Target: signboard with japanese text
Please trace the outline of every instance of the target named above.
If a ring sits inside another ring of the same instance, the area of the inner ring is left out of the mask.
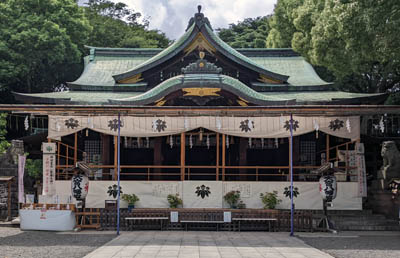
[[[54,143],[43,143],[43,190],[42,194],[45,195],[52,195],[56,193],[55,185],[55,181],[56,177],[55,178],[56,170],[56,157],[55,159],[56,144]]]

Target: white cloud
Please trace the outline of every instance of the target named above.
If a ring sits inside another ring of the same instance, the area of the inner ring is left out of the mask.
[[[150,24],[150,29],[158,29],[166,33],[169,38],[174,39],[178,38],[183,34],[189,20],[197,10],[197,4],[202,5],[202,11],[209,19],[214,29],[219,28],[226,28],[231,23],[235,23],[246,18],[254,18],[260,16],[264,16],[272,13],[275,4],[277,0],[112,0],[115,2],[124,2],[131,8],[142,13],[145,17],[149,16]]]

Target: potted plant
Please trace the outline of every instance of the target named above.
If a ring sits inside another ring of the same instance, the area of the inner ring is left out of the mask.
[[[128,211],[130,212],[135,207],[135,203],[139,201],[140,199],[134,194],[123,194],[121,197],[123,201],[129,202],[128,203]]]
[[[240,209],[246,209],[246,205],[241,199],[237,205],[237,208]]]
[[[234,209],[237,208],[237,205],[240,199],[240,191],[234,191],[234,190],[229,192],[224,195],[224,200],[229,204],[230,208]]]
[[[273,193],[268,192],[262,193],[260,193],[260,198],[262,202],[264,205],[264,209],[275,209],[276,205],[280,203],[283,200],[278,199],[277,196],[278,192],[276,191],[271,192]]]
[[[168,202],[170,206],[170,208],[178,208],[178,206],[183,204],[183,202],[181,198],[180,198],[178,193],[174,194],[176,195],[171,194],[170,193],[167,197]]]

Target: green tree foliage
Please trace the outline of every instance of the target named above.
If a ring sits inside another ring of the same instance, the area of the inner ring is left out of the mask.
[[[7,129],[6,131],[7,123],[7,114],[5,113],[0,113],[0,155],[3,154],[10,145],[10,144],[6,139]]]
[[[170,42],[163,32],[156,30],[147,30],[148,21],[144,20],[144,24],[140,24],[139,19],[142,15],[140,13],[128,8],[127,4],[121,3],[116,3],[106,0],[90,0],[85,8],[86,14],[93,29],[88,41],[87,45],[103,47],[119,47],[142,48],[165,48]]]
[[[64,82],[76,76],[76,64],[80,64],[83,46],[90,32],[91,28],[81,8],[72,0],[5,0],[0,3],[0,81],[6,94],[11,90],[22,92],[47,91],[52,90]]]
[[[264,48],[266,45],[266,38],[270,30],[268,21],[270,17],[268,16],[262,16],[264,17],[251,18],[247,18],[237,24],[230,24],[228,28],[218,29],[220,38],[230,45],[235,48]]]
[[[267,47],[272,48],[290,48],[292,40],[293,35],[296,29],[293,23],[294,17],[294,10],[302,4],[304,0],[278,0],[276,6],[275,4],[274,13],[270,20],[269,24],[271,29],[269,34],[267,38]]]
[[[278,0],[273,17],[270,24],[271,31],[267,39],[267,46],[272,47],[291,47],[302,55],[315,66],[321,66],[324,73],[322,77],[326,79],[325,75],[334,76],[336,83],[341,89],[360,92],[380,92],[393,91],[399,88],[400,84],[400,38],[400,2],[392,0],[306,0],[299,1],[290,0]]]

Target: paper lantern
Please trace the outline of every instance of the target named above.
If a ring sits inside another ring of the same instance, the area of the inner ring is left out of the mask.
[[[325,199],[327,202],[331,202],[332,200],[336,198],[337,192],[337,184],[336,177],[334,176],[322,176],[319,181],[319,191],[324,201]]]
[[[86,175],[78,174],[80,175],[75,175],[72,177],[71,184],[71,189],[72,195],[75,199],[80,200],[81,200],[85,199],[88,193],[89,185],[89,179]]]

